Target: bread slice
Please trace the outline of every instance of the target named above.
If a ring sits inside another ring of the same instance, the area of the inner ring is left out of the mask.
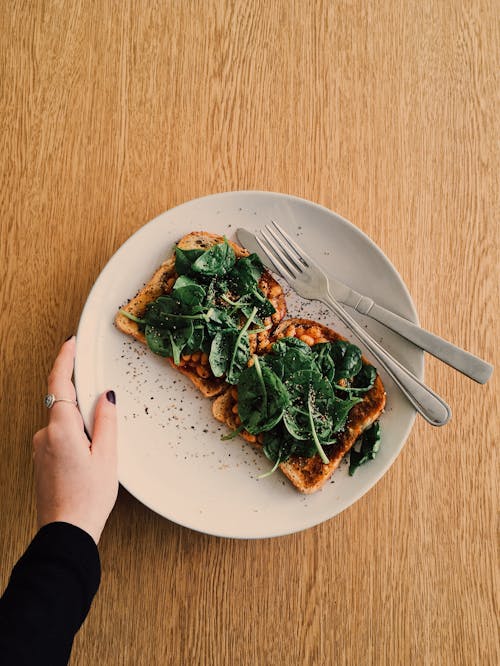
[[[308,458],[293,456],[278,466],[296,488],[304,494],[311,494],[322,488],[362,433],[377,420],[385,407],[386,395],[381,379],[377,374],[374,386],[364,394],[362,402],[355,405],[351,410],[344,430],[339,434],[337,442],[333,445],[323,447],[330,463],[324,464],[319,455]],[[325,326],[311,320],[296,318],[282,321],[275,331],[274,336],[275,340],[291,336],[302,338],[308,343],[345,340],[342,336]],[[239,422],[237,414],[237,387],[231,387],[214,401],[212,410],[215,418],[233,430],[237,429]],[[257,438],[243,431],[239,434],[255,447],[263,449]],[[369,363],[363,356],[362,363]]]
[[[166,259],[156,271],[146,285],[125,305],[121,309],[141,319],[145,311],[147,304],[155,300],[162,295],[170,292],[177,277],[175,270],[175,252],[170,257]],[[274,279],[269,272],[265,269],[259,282],[259,286],[264,294],[274,305],[276,312],[265,323],[271,326],[270,330],[250,336],[252,352],[260,351],[269,345],[269,338],[273,329],[286,315],[286,303],[282,288]],[[201,361],[197,355],[188,360],[182,359],[181,365],[176,366],[172,359],[168,359],[171,365],[189,378],[205,397],[214,397],[227,389],[228,385],[223,378],[216,378],[211,372],[209,366],[205,364],[204,368],[200,369]],[[215,244],[223,242],[225,237],[204,231],[195,231],[185,235],[176,245],[183,250],[200,249],[207,249]],[[124,333],[133,337],[142,343],[147,344],[144,334],[140,330],[138,324],[127,317],[119,311],[115,317],[115,326]],[[238,258],[249,256],[248,251],[232,241],[228,241]],[[200,376],[200,372],[206,376]]]

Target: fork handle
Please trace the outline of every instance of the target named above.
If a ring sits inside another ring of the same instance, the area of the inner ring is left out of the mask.
[[[464,350],[418,326],[406,319],[388,310],[377,304],[370,298],[356,294],[358,298],[346,303],[352,306],[358,312],[378,321],[442,361],[477,382],[483,384],[491,377],[493,366],[474,355]]]
[[[386,351],[334,300],[329,293],[322,300],[353,333],[391,377],[419,414],[430,424],[436,426],[445,425],[451,417],[451,410],[447,403],[429,388]]]

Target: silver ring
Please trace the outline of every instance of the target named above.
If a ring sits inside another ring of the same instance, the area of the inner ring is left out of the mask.
[[[53,407],[53,405],[57,402],[66,402],[71,403],[76,406],[77,406],[77,402],[74,400],[62,398],[56,398],[54,394],[47,394],[44,399],[44,403],[47,408],[49,409]]]

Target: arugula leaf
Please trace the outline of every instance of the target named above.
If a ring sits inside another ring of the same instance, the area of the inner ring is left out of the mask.
[[[358,467],[372,459],[374,459],[380,448],[380,426],[378,421],[375,421],[370,428],[367,429],[356,442],[351,449],[350,456],[349,475],[352,476]]]
[[[199,274],[210,277],[218,275],[223,275],[230,271],[236,261],[236,257],[233,249],[229,244],[225,238],[223,243],[218,243],[203,252],[195,261],[191,267],[192,271]]]

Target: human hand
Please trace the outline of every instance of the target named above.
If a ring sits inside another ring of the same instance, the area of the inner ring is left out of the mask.
[[[112,390],[100,396],[96,406],[93,438],[91,443],[85,434],[83,420],[77,407],[69,402],[56,402],[50,410],[48,426],[37,432],[33,437],[37,511],[39,528],[53,521],[63,521],[76,525],[89,533],[97,544],[107,519],[115,503],[118,489],[117,468],[115,395]],[[63,344],[48,379],[48,392],[59,398],[74,400],[76,396],[72,378],[75,350],[75,336]]]

